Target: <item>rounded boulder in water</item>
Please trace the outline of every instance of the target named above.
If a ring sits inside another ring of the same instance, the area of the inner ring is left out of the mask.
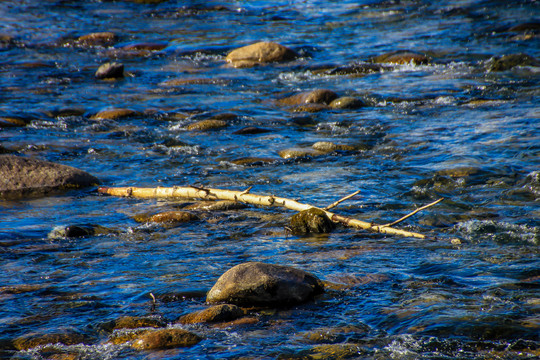
[[[220,277],[209,292],[206,299],[208,303],[220,303],[224,302],[241,306],[281,307],[306,302],[324,291],[323,283],[315,276],[306,272],[292,267],[258,262],[247,262],[231,268]]]

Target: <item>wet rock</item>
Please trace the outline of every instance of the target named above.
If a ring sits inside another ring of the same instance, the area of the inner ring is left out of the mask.
[[[321,359],[336,360],[354,358],[358,358],[359,355],[366,355],[366,351],[362,349],[359,345],[353,344],[331,344],[327,345],[322,345],[316,346],[311,349],[310,359],[317,360]]]
[[[198,220],[198,217],[194,214],[188,212],[182,211],[169,211],[167,212],[159,213],[151,216],[145,219],[140,217],[138,217],[134,220],[139,221],[143,220],[147,222],[160,223],[180,223]]]
[[[526,23],[520,24],[510,27],[507,31],[514,32],[529,32],[533,33],[540,32],[540,22],[530,22]]]
[[[290,109],[294,112],[301,112],[314,113],[330,109],[327,105],[323,104],[303,104],[305,105],[300,105]]]
[[[526,54],[521,53],[517,54],[505,55],[499,58],[494,59],[492,63],[488,69],[495,72],[500,71],[505,71],[517,66],[540,66],[540,62],[535,58]]]
[[[271,130],[267,129],[250,126],[249,127],[245,127],[234,132],[233,133],[233,134],[238,135],[252,135],[266,133],[271,132]]]
[[[124,65],[120,63],[113,62],[111,63],[106,63],[101,65],[95,73],[95,77],[98,79],[116,79],[124,77]]]
[[[358,63],[354,64],[327,68],[313,71],[314,74],[327,75],[362,75],[375,73],[383,71],[389,71],[393,69],[392,66],[370,63]]]
[[[219,322],[231,321],[241,317],[245,315],[245,311],[239,307],[235,305],[229,304],[220,304],[203,310],[198,312],[188,314],[181,317],[178,321],[179,323],[184,324],[206,323]]]
[[[235,304],[241,306],[257,306],[278,307],[300,303],[310,300],[316,295],[323,292],[323,283],[316,277],[306,272],[287,266],[268,264],[257,262],[248,262],[236,266],[230,269],[221,276],[209,292],[206,299],[208,303],[218,303],[223,302]]]
[[[139,317],[125,316],[116,320],[111,324],[107,324],[109,325],[104,327],[110,328],[110,330],[125,329],[134,329],[151,327],[152,328],[158,328],[165,327],[166,323],[160,319],[156,318],[144,317]]]
[[[292,50],[279,44],[272,42],[260,42],[254,44],[242,47],[234,50],[229,53],[226,58],[226,62],[237,68],[252,67],[257,65],[278,62],[282,62],[289,61],[295,58],[298,55]]]
[[[18,350],[27,350],[38,346],[51,345],[59,343],[66,345],[72,345],[84,343],[86,339],[83,335],[76,333],[50,333],[39,335],[35,334],[22,337],[18,338],[13,341],[13,346]]]
[[[309,331],[302,334],[302,338],[307,342],[316,344],[327,343],[335,343],[345,341],[349,336],[357,334],[365,335],[370,329],[367,325],[363,325],[359,326],[355,326],[351,325],[338,327],[320,328]]]
[[[167,87],[177,87],[187,85],[226,85],[230,83],[230,80],[225,79],[207,78],[192,78],[190,79],[173,79],[165,81],[159,84],[160,86]]]
[[[197,130],[198,131],[202,131],[215,130],[224,128],[228,126],[227,122],[223,120],[211,119],[206,119],[191,124],[187,126],[187,129],[191,131]]]
[[[232,160],[231,162],[236,165],[249,166],[260,166],[274,163],[279,160],[271,158],[246,157],[245,158],[235,159],[237,160]]]
[[[11,47],[15,42],[13,37],[7,34],[0,34],[0,49],[5,49]]]
[[[6,115],[4,116],[0,116],[0,128],[17,127],[23,127],[27,125],[31,122],[31,118],[29,117],[17,116],[12,116]]]
[[[109,229],[102,227],[98,225],[71,225],[67,226],[58,226],[54,228],[48,235],[48,239],[55,239],[76,238],[96,235],[99,234],[105,234],[110,233]]]
[[[324,89],[317,89],[312,91],[300,93],[289,97],[278,100],[279,104],[287,106],[295,106],[307,104],[322,104],[327,105],[331,103],[332,101],[338,97],[336,93],[330,90]]]
[[[103,110],[94,115],[89,118],[92,120],[118,120],[123,118],[135,116],[139,116],[141,114],[138,112],[130,109],[122,108],[116,108],[110,109]]]
[[[37,196],[43,196],[51,192],[91,186],[99,184],[100,180],[84,171],[72,167],[50,162],[29,158],[11,155],[0,155],[0,198],[9,199],[23,198]]]
[[[305,157],[313,157],[323,155],[324,153],[320,151],[316,150],[312,148],[291,148],[289,149],[285,149],[278,152],[279,156],[284,159],[291,159]]]
[[[131,347],[138,350],[145,350],[166,349],[184,347],[189,347],[197,344],[203,339],[199,336],[183,329],[165,329],[159,330],[145,332],[135,338]]]
[[[68,107],[64,108],[57,108],[49,110],[44,111],[43,113],[47,116],[51,117],[52,118],[64,117],[75,116],[80,116],[84,115],[85,111],[85,109],[84,108],[72,107]]]
[[[248,205],[244,203],[236,201],[222,200],[224,201],[202,201],[196,204],[190,205],[185,208],[202,211],[224,211],[244,209],[248,207]]]
[[[373,63],[379,63],[402,64],[409,64],[411,63],[415,65],[428,64],[430,61],[429,57],[423,54],[406,50],[400,50],[384,54],[383,54],[372,59]]]
[[[120,345],[125,344],[132,341],[142,334],[149,330],[144,328],[140,328],[138,329],[121,329],[115,331],[109,336],[108,343],[116,345]]]
[[[334,151],[352,151],[356,149],[352,146],[348,145],[337,144],[330,142],[325,141],[321,141],[312,145],[312,148],[316,150],[324,153],[328,153]]]
[[[361,100],[357,98],[353,97],[345,96],[347,97],[341,97],[336,99],[332,101],[329,105],[332,109],[355,109],[360,108],[365,106],[365,103]]]
[[[292,216],[290,223],[290,228],[293,234],[301,235],[311,233],[327,233],[333,230],[335,226],[333,222],[331,221],[323,210],[314,208],[310,208],[310,209],[302,211]]]
[[[233,327],[237,327],[247,325],[252,325],[257,324],[260,320],[256,317],[251,316],[247,317],[243,317],[235,320],[224,322],[216,323],[211,326],[214,328],[219,328],[221,329]]]
[[[127,45],[121,48],[124,50],[129,51],[158,51],[162,50],[167,47],[168,44],[164,43],[158,43],[146,42],[144,43],[136,43]]]
[[[80,46],[89,46],[87,47],[96,46],[111,46],[117,41],[117,37],[114,33],[110,32],[97,32],[81,36],[76,39],[76,44]]]
[[[230,201],[225,200],[223,201],[205,201],[190,205],[183,208],[185,210],[211,211],[223,211],[241,209],[248,207],[246,204],[240,202]]]

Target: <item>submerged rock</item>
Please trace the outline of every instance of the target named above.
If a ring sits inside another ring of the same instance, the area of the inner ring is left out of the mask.
[[[172,349],[171,348],[187,347],[195,345],[203,339],[199,336],[183,329],[165,329],[161,330],[153,330],[142,333],[135,338],[132,344],[132,348],[139,350]]]
[[[76,40],[76,44],[82,46],[111,46],[117,41],[117,37],[114,33],[110,32],[97,32],[81,36]]]
[[[325,153],[312,148],[291,148],[289,149],[285,149],[278,152],[279,156],[284,159],[291,159],[305,157],[310,157],[319,156],[324,154]]]
[[[316,277],[306,272],[291,267],[257,262],[248,262],[236,266],[230,269],[221,276],[209,292],[207,298],[207,303],[217,303],[224,302],[244,306],[257,306],[278,307],[301,303],[310,300],[316,295],[323,292],[323,283]]]
[[[18,350],[27,350],[39,346],[49,345],[53,345],[58,343],[66,345],[72,345],[84,343],[86,339],[83,335],[76,333],[48,333],[50,334],[34,335],[30,335],[18,338],[13,341],[13,346]]]
[[[292,233],[298,235],[312,233],[327,233],[333,230],[335,226],[333,222],[331,221],[323,210],[315,208],[310,208],[310,209],[302,211],[296,214],[291,218],[290,222],[290,226]]]
[[[328,153],[334,151],[351,151],[355,150],[355,147],[348,145],[336,144],[331,142],[325,141],[321,141],[313,144],[312,147],[314,149],[321,152]]]
[[[186,210],[209,211],[225,211],[230,210],[243,209],[247,207],[247,205],[243,203],[234,201],[222,200],[224,201],[202,201],[182,208]]]
[[[169,211],[167,212],[160,213],[150,216],[140,215],[135,217],[135,220],[139,222],[167,223],[178,223],[187,222],[195,220],[198,220],[198,217],[194,214],[184,211]]]
[[[329,105],[332,109],[355,109],[360,108],[365,106],[365,103],[361,100],[357,98],[353,97],[345,96],[347,97],[341,97],[336,99],[332,101]]]
[[[196,130],[201,131],[215,130],[224,128],[228,126],[227,122],[223,120],[213,119],[206,119],[204,120],[198,121],[187,126],[188,130],[192,131]]]
[[[95,77],[98,79],[115,79],[124,77],[124,65],[120,63],[113,62],[111,63],[106,63],[101,65],[95,73]]]
[[[179,323],[184,324],[206,323],[231,321],[241,317],[245,315],[245,311],[239,307],[235,305],[229,304],[220,304],[203,310],[198,312],[188,314],[181,317],[178,321]]]
[[[141,115],[136,111],[130,109],[122,108],[114,108],[112,109],[108,109],[100,111],[96,114],[90,117],[91,120],[117,120],[128,117]]]
[[[141,317],[124,316],[114,321],[113,330],[118,329],[132,329],[143,328],[147,327],[158,328],[166,326],[165,322],[157,318]]]
[[[234,50],[229,53],[226,58],[226,62],[237,68],[244,67],[251,67],[262,64],[288,61],[293,59],[298,55],[292,50],[279,44],[272,42],[259,42],[254,44],[242,47]]]
[[[0,198],[12,199],[46,195],[48,193],[56,191],[72,189],[96,185],[100,183],[99,179],[84,171],[68,166],[41,160],[11,155],[0,155]]]
[[[505,55],[499,58],[494,59],[489,69],[491,71],[497,72],[498,71],[505,71],[517,66],[540,66],[540,62],[535,58],[531,56],[526,54],[521,53],[517,54]]]
[[[406,50],[397,50],[399,51],[390,52],[373,58],[372,61],[375,63],[405,64],[411,63],[415,65],[428,64],[430,61],[429,57],[423,54]]]
[[[270,158],[248,157],[243,157],[245,158],[236,159],[231,161],[232,163],[236,165],[249,166],[260,166],[274,163],[278,161],[277,159]]]
[[[48,235],[48,239],[55,239],[74,238],[83,237],[101,234],[107,234],[112,231],[102,226],[96,225],[69,225],[67,226],[57,226],[51,230]]]
[[[20,116],[11,116],[7,115],[5,116],[0,116],[0,128],[21,127],[23,127],[27,125],[31,122],[31,118],[30,117]]]
[[[327,105],[331,103],[332,101],[338,97],[336,93],[330,90],[326,89],[317,89],[312,91],[300,93],[295,95],[278,100],[279,104],[287,106],[295,106],[307,104],[322,104]]]

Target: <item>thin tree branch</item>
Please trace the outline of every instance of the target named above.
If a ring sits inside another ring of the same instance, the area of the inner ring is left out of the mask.
[[[351,198],[361,192],[360,191],[360,190],[357,191],[351,194],[346,196],[339,200],[324,208],[323,210],[329,210],[335,207],[341,203],[342,202],[347,200]]]
[[[401,218],[393,222],[382,225],[380,226],[383,227],[389,227],[397,224],[412,216],[420,211],[421,211],[436,204],[440,202],[445,198],[441,198],[429,204],[423,206],[417,209]]]

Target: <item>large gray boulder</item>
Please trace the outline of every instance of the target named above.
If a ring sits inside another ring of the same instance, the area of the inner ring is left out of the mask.
[[[46,161],[18,156],[10,155],[0,155],[0,199],[16,199],[39,196],[43,196],[49,193],[64,190],[96,185],[100,183],[99,179],[84,171],[72,167]]]
[[[257,262],[248,262],[236,266],[230,269],[219,278],[207,295],[207,303],[219,303],[224,302],[244,306],[281,307],[301,303],[311,299],[316,295],[323,292],[323,283],[316,277],[304,271],[287,266],[276,265]]]

